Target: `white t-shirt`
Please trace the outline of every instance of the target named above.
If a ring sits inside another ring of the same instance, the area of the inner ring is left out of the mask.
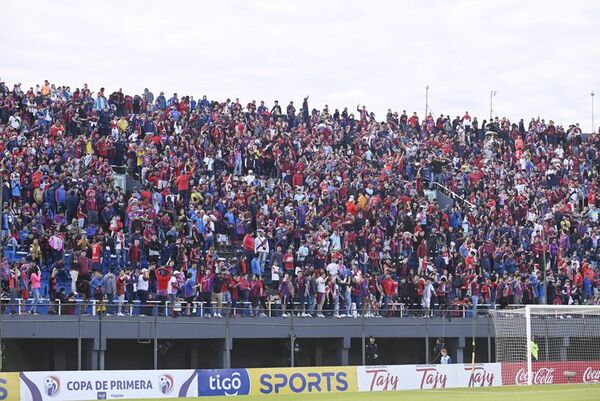
[[[268,241],[265,237],[261,236],[257,236],[255,239],[255,252],[262,253],[268,253],[269,251],[269,245]]]
[[[248,185],[252,184],[253,181],[254,183],[255,177],[253,174],[248,174],[248,175],[243,178],[243,179]]]
[[[143,290],[147,291],[149,287],[149,282],[148,280],[144,280],[144,275],[142,274],[141,273],[138,277],[138,290]]]
[[[177,284],[177,277],[173,276],[172,276],[169,281],[168,284],[168,294],[177,294],[177,289],[178,291]]]
[[[280,272],[281,270],[279,266],[275,265],[274,264],[271,268],[271,277],[272,281],[279,281],[280,279]]]
[[[205,157],[203,161],[206,166],[208,171],[212,171],[213,169],[213,167],[214,159],[213,159],[210,157]]]
[[[326,268],[327,272],[333,276],[335,278],[338,274],[338,264],[336,263],[329,263]]]
[[[326,281],[324,278],[320,277],[316,278],[317,292],[321,293],[325,293],[326,291]]]
[[[18,116],[14,116],[14,115],[9,117],[9,125],[14,129],[19,129],[21,125],[21,118]]]

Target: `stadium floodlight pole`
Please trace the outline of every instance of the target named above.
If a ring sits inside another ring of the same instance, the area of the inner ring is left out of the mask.
[[[428,110],[428,93],[429,87],[430,86],[426,85],[426,96],[425,103],[426,101],[425,113],[423,118],[424,120],[427,116]]]
[[[496,96],[496,90],[491,90],[490,93],[490,121],[492,121],[493,115],[493,97]]]

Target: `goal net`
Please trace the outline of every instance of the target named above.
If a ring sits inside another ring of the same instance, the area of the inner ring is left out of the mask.
[[[600,383],[600,306],[528,305],[522,308],[490,311],[495,328],[496,360],[502,364],[503,385],[522,385],[568,383]]]

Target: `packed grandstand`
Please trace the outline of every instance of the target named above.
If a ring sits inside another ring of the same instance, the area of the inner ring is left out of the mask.
[[[489,121],[461,112],[459,116],[391,112],[380,120],[364,106],[350,109],[310,108],[308,96],[298,105],[260,102],[220,101],[145,91],[138,95],[89,89],[87,84],[74,90],[46,82],[30,89],[0,83],[0,139],[3,259],[0,272],[4,313],[88,313],[92,304],[97,313],[152,315],[156,305],[172,305],[171,314],[221,317],[229,313],[244,316],[406,316],[472,316],[475,308],[504,308],[516,304],[599,304],[599,212],[600,134],[583,134],[578,124],[564,126],[539,118],[516,121],[496,117]],[[116,186],[115,174],[127,175],[128,188]]]

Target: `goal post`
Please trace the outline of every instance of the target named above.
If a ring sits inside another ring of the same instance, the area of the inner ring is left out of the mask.
[[[531,320],[531,305],[527,305],[525,308],[525,314],[526,336],[526,346],[527,368],[527,384],[530,385],[532,384],[532,342],[534,341],[532,337]]]
[[[495,325],[496,361],[502,363],[503,377],[504,384],[527,385],[561,383],[600,383],[600,306],[588,305],[569,306],[565,305],[527,305],[516,309],[493,310],[489,312]]]

